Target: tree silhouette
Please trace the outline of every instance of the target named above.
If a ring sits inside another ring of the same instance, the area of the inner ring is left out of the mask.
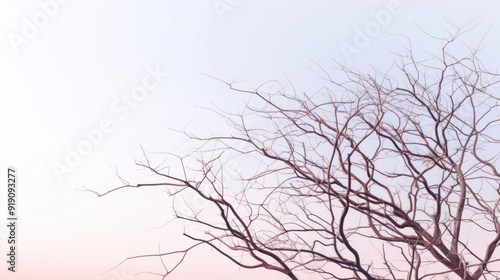
[[[498,81],[498,75],[485,69],[478,56],[478,48],[469,48],[458,39],[466,30],[458,29],[449,38],[436,38],[443,43],[439,54],[422,59],[417,58],[411,42],[389,70],[383,72],[373,69],[366,74],[338,64],[335,69],[317,68],[325,86],[313,94],[298,94],[291,85],[271,81],[254,90],[238,88],[234,82],[225,82],[235,94],[249,95],[245,112],[238,115],[216,111],[235,129],[226,135],[203,137],[184,132],[197,148],[187,155],[144,153],[144,159],[135,163],[155,177],[154,183],[130,184],[123,179],[124,184],[98,196],[103,196],[120,189],[150,186],[164,187],[176,201],[174,209],[176,218],[195,225],[184,233],[194,244],[185,250],[134,257],[161,257],[180,255],[181,259],[173,264],[165,263],[164,278],[184,260],[185,255],[198,246],[209,246],[242,268],[264,268],[282,273],[291,279],[315,278],[330,279],[500,279],[500,254],[497,249],[500,239],[500,175],[497,161],[499,154],[499,92],[493,92],[493,87]],[[191,195],[204,203],[201,208],[182,199]],[[181,166],[184,172],[171,172],[169,166]],[[465,46],[468,51],[466,55],[453,55],[460,50]]]

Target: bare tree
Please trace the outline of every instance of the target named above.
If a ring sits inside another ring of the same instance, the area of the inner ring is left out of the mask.
[[[177,200],[189,193],[206,202],[200,210],[187,203],[187,211],[179,211],[179,200],[174,208],[176,218],[196,225],[183,235],[193,241],[193,246],[177,252],[167,252],[137,257],[163,257],[179,254],[182,259],[173,264],[165,264],[164,278],[183,261],[186,253],[200,245],[209,246],[239,266],[247,269],[262,268],[282,273],[291,279],[301,279],[305,274],[322,279],[500,279],[500,254],[497,249],[500,239],[500,176],[498,164],[500,134],[499,117],[500,93],[491,91],[498,80],[498,74],[487,71],[478,58],[478,48],[469,48],[466,55],[454,56],[452,50],[465,47],[458,39],[464,30],[459,29],[447,39],[435,38],[443,42],[439,55],[419,61],[410,44],[390,69],[384,73],[374,69],[366,74],[340,65],[328,71],[318,65],[319,75],[325,80],[325,87],[313,94],[298,94],[289,83],[269,82],[254,90],[238,89],[233,82],[226,83],[235,93],[249,95],[249,103],[242,114],[231,114],[217,111],[234,129],[233,133],[205,138],[186,133],[197,148],[186,156],[167,155],[169,165],[161,158],[145,151],[143,160],[136,164],[156,177],[155,183],[125,184],[105,193],[95,193],[102,196],[123,188],[137,188],[145,186],[162,186]],[[251,159],[251,164],[239,164],[235,171],[228,168],[229,161],[241,162],[244,158]],[[182,166],[183,173],[171,172],[169,166]]]

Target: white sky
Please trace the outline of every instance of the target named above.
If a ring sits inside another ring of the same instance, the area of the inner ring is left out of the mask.
[[[374,14],[396,4],[397,13],[393,13],[379,34],[369,38],[370,42],[348,60],[348,65],[364,69],[370,64],[382,69],[393,61],[387,49],[399,50],[400,37],[389,34],[403,34],[424,48],[437,46],[420,29],[443,37],[451,24],[462,25],[473,19],[484,18],[477,29],[467,38],[475,44],[491,26],[482,53],[491,70],[498,71],[500,38],[499,2],[495,1],[274,1],[217,0],[193,1],[128,0],[100,1],[67,1],[54,11],[52,5],[45,25],[22,35],[27,21],[43,21],[44,10],[40,3],[54,2],[49,0],[27,1],[0,0],[0,182],[6,182],[6,166],[16,166],[19,172],[19,273],[8,273],[5,261],[6,227],[0,227],[0,279],[27,279],[135,279],[118,274],[128,275],[140,268],[140,263],[127,263],[111,275],[98,276],[128,256],[156,252],[160,243],[163,248],[172,248],[182,243],[177,237],[182,231],[179,224],[152,231],[170,219],[168,200],[162,192],[152,189],[136,191],[127,190],[99,199],[88,193],[75,191],[83,185],[99,191],[119,185],[113,167],[131,181],[138,176],[133,159],[141,157],[139,144],[149,150],[180,151],[181,138],[166,128],[184,129],[201,133],[220,130],[221,119],[199,107],[239,108],[242,97],[227,90],[224,85],[202,74],[206,74],[230,81],[241,76],[241,86],[253,88],[268,80],[289,78],[301,91],[315,91],[321,83],[318,76],[308,68],[315,68],[312,61],[333,66],[331,60],[346,61],[341,48],[343,42],[355,46],[356,28],[363,29],[374,22]],[[265,271],[241,271],[208,250],[203,250],[179,270],[175,279],[193,279],[203,271],[203,279],[283,279],[282,276]],[[83,133],[97,128],[102,120],[109,120],[113,127],[81,162],[59,180],[52,167],[55,161],[63,163],[68,154],[67,147],[74,149],[85,137]],[[122,95],[129,96],[134,87],[142,84],[150,68],[170,73],[126,116],[112,108],[114,102],[123,109]],[[235,3],[230,11],[218,15],[213,3]],[[2,186],[0,218],[5,220],[6,198]],[[143,274],[140,279],[158,279]]]

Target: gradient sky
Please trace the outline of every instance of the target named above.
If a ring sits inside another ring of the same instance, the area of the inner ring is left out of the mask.
[[[183,152],[182,138],[167,128],[184,129],[206,135],[223,130],[222,119],[202,108],[242,109],[242,97],[230,91],[221,83],[202,74],[230,81],[239,78],[241,87],[254,88],[269,80],[289,78],[300,91],[313,92],[322,84],[314,70],[314,62],[333,67],[333,59],[364,70],[371,65],[383,69],[394,61],[387,49],[400,51],[401,35],[409,37],[416,46],[434,51],[440,46],[421,30],[443,37],[453,24],[459,26],[478,18],[483,19],[475,30],[465,38],[476,44],[486,32],[482,54],[485,64],[493,71],[499,71],[500,5],[497,1],[351,1],[230,1],[224,0],[188,1],[130,0],[110,1],[0,0],[0,178],[6,183],[6,166],[16,166],[19,174],[19,192],[18,273],[8,273],[5,258],[7,228],[0,226],[0,278],[9,280],[46,279],[98,280],[159,279],[147,274],[134,278],[133,274],[149,266],[152,262],[128,262],[105,275],[101,275],[129,256],[157,252],[160,243],[162,249],[175,248],[184,242],[179,237],[185,224],[177,223],[158,229],[171,219],[169,199],[158,189],[126,190],[101,198],[77,190],[84,186],[100,192],[119,185],[114,169],[132,182],[139,176],[133,160],[141,158],[140,145],[149,150]],[[201,249],[182,266],[171,279],[285,279],[281,275],[261,270],[254,271],[242,270],[207,249]],[[69,153],[101,126],[106,130],[88,154],[60,177],[54,171],[55,162],[64,164]],[[374,22],[377,14],[392,10],[381,32],[369,37],[369,41],[347,60],[342,48],[348,44],[357,47],[354,41],[358,29],[362,30]],[[151,86],[142,100],[129,105],[124,99],[145,82]],[[5,188],[1,187],[0,209],[6,209]],[[217,3],[221,9],[235,2],[227,11],[216,10]],[[0,218],[5,221],[6,211],[1,210]],[[37,23],[34,29],[28,25]]]

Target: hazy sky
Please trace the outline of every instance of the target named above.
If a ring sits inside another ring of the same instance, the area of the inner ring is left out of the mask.
[[[84,186],[100,192],[119,185],[114,169],[132,182],[139,175],[133,161],[141,157],[140,145],[149,150],[183,152],[182,138],[167,128],[183,129],[202,134],[214,133],[221,129],[221,119],[201,107],[234,109],[241,105],[241,97],[205,74],[229,81],[239,78],[242,87],[255,88],[267,80],[289,78],[302,92],[315,91],[322,83],[312,69],[315,62],[328,66],[335,60],[364,70],[370,65],[383,69],[394,61],[388,50],[401,50],[402,35],[408,36],[417,47],[433,52],[440,46],[422,31],[443,37],[453,24],[459,26],[478,18],[482,20],[474,32],[464,38],[475,44],[486,34],[482,54],[489,69],[498,72],[500,39],[500,3],[493,1],[259,1],[232,0],[178,1],[143,0],[98,1],[54,0],[22,1],[0,0],[0,178],[6,183],[6,166],[14,166],[19,170],[18,273],[8,273],[5,260],[7,227],[0,227],[0,279],[34,279],[112,280],[139,279],[159,279],[149,275],[132,276],[152,262],[128,262],[105,275],[101,275],[128,256],[158,252],[159,245],[166,250],[184,244],[179,238],[184,226],[178,222],[157,230],[171,218],[169,199],[158,189],[126,190],[101,198],[77,190]],[[285,279],[280,275],[264,271],[241,270],[206,248],[189,258],[172,279]],[[6,222],[6,190],[0,197],[1,218]]]

